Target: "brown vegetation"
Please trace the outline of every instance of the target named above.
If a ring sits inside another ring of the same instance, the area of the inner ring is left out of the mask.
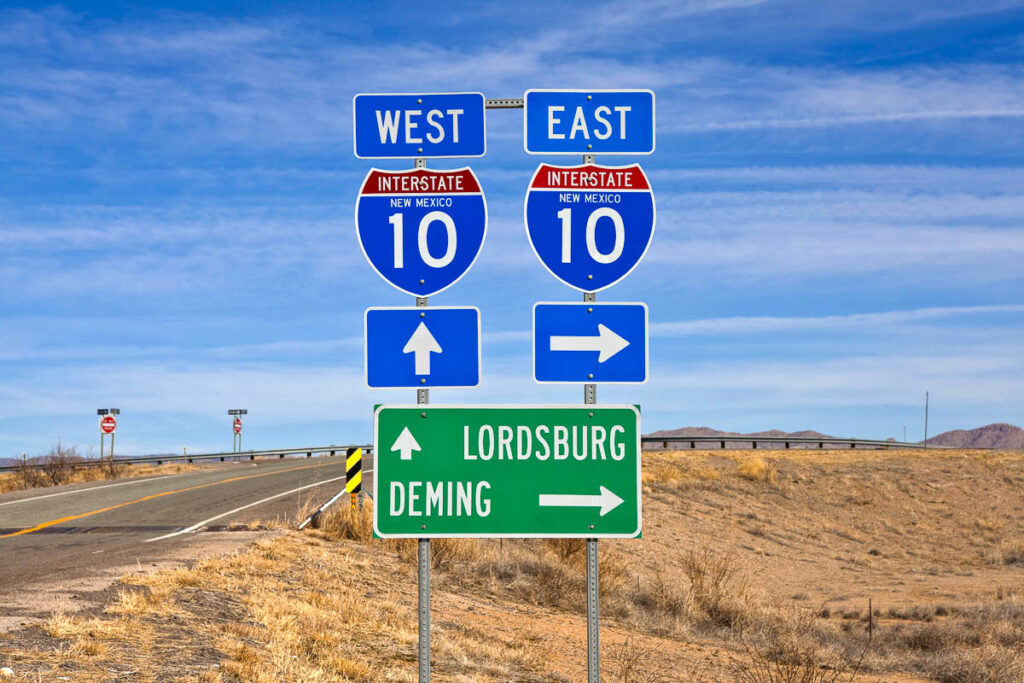
[[[645,523],[644,539],[600,542],[603,669],[607,680],[837,683],[843,681],[1015,682],[1024,681],[1024,593],[1018,570],[1024,542],[1024,456],[965,453],[801,452],[768,461],[742,453],[647,454],[644,467]],[[0,647],[0,663],[37,675],[73,670],[77,680],[99,680],[112,667],[128,667],[156,680],[415,680],[416,540],[373,540],[369,503],[359,512],[344,505],[325,517],[321,530],[282,533],[238,554],[197,563],[194,567],[129,577],[103,615],[56,615],[42,627],[37,645],[13,652]],[[584,542],[575,539],[515,540],[432,540],[434,675],[439,680],[580,680],[585,660]]]
[[[143,464],[129,465],[105,459],[101,461],[86,458],[81,455],[77,446],[65,446],[59,441],[45,455],[29,458],[12,473],[0,473],[0,494],[10,491],[31,489],[69,484],[125,478],[184,472],[195,469],[194,465],[183,463],[160,465]]]

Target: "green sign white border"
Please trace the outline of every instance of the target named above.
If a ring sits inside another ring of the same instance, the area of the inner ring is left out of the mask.
[[[638,406],[631,404],[380,404],[374,408],[373,473],[373,534],[379,538],[481,538],[586,538],[590,539],[611,538],[639,538],[642,534],[642,486],[641,412]],[[406,409],[423,411],[473,409],[571,409],[575,410],[628,409],[636,415],[636,484],[637,528],[631,533],[604,533],[596,531],[584,533],[433,533],[424,531],[420,533],[381,533],[378,527],[378,492],[381,451],[379,447],[378,418],[380,411],[386,409]]]

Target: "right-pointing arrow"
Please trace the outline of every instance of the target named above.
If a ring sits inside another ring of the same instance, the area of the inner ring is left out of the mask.
[[[603,516],[623,503],[623,499],[619,497],[604,486],[600,486],[600,495],[560,494],[539,494],[539,505],[543,507],[547,506],[560,507],[600,507],[600,516]]]
[[[550,351],[599,351],[598,363],[602,363],[615,355],[629,345],[628,341],[602,324],[598,324],[598,336],[550,336]]]

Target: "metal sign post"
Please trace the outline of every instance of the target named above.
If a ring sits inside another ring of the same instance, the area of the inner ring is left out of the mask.
[[[430,577],[431,572],[430,559],[430,538],[419,538],[418,543],[418,635],[419,683],[429,683],[430,679]],[[417,389],[417,405],[423,405],[429,404],[429,389]],[[428,307],[428,297],[416,297],[416,307]],[[414,164],[416,169],[426,168],[426,158],[416,158]]]
[[[596,538],[589,538],[586,543],[587,624],[588,639],[588,683],[597,683],[600,679],[599,631],[599,575],[598,542]],[[596,384],[584,384],[584,404],[596,404]],[[596,294],[592,292],[585,292],[582,299],[586,303],[596,303]],[[584,165],[595,164],[595,154],[584,154],[583,159]]]
[[[241,415],[247,415],[247,409],[230,409],[227,414],[233,417],[232,423],[233,443],[233,448],[232,452],[236,453],[240,453],[242,444],[241,438],[242,430],[242,426]]]
[[[114,456],[114,441],[117,424],[117,420],[116,416],[120,414],[120,409],[116,408],[111,408],[107,409],[98,409],[96,414],[100,417],[99,426],[101,437],[100,459],[104,459],[104,438],[106,434],[110,434],[111,440],[110,447],[108,456],[112,461]]]

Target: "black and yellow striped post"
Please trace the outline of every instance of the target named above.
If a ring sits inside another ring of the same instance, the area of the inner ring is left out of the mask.
[[[361,476],[362,454],[361,448],[355,447],[351,447],[347,449],[346,458],[346,490],[350,497],[351,507],[353,511],[356,509],[361,490]]]

